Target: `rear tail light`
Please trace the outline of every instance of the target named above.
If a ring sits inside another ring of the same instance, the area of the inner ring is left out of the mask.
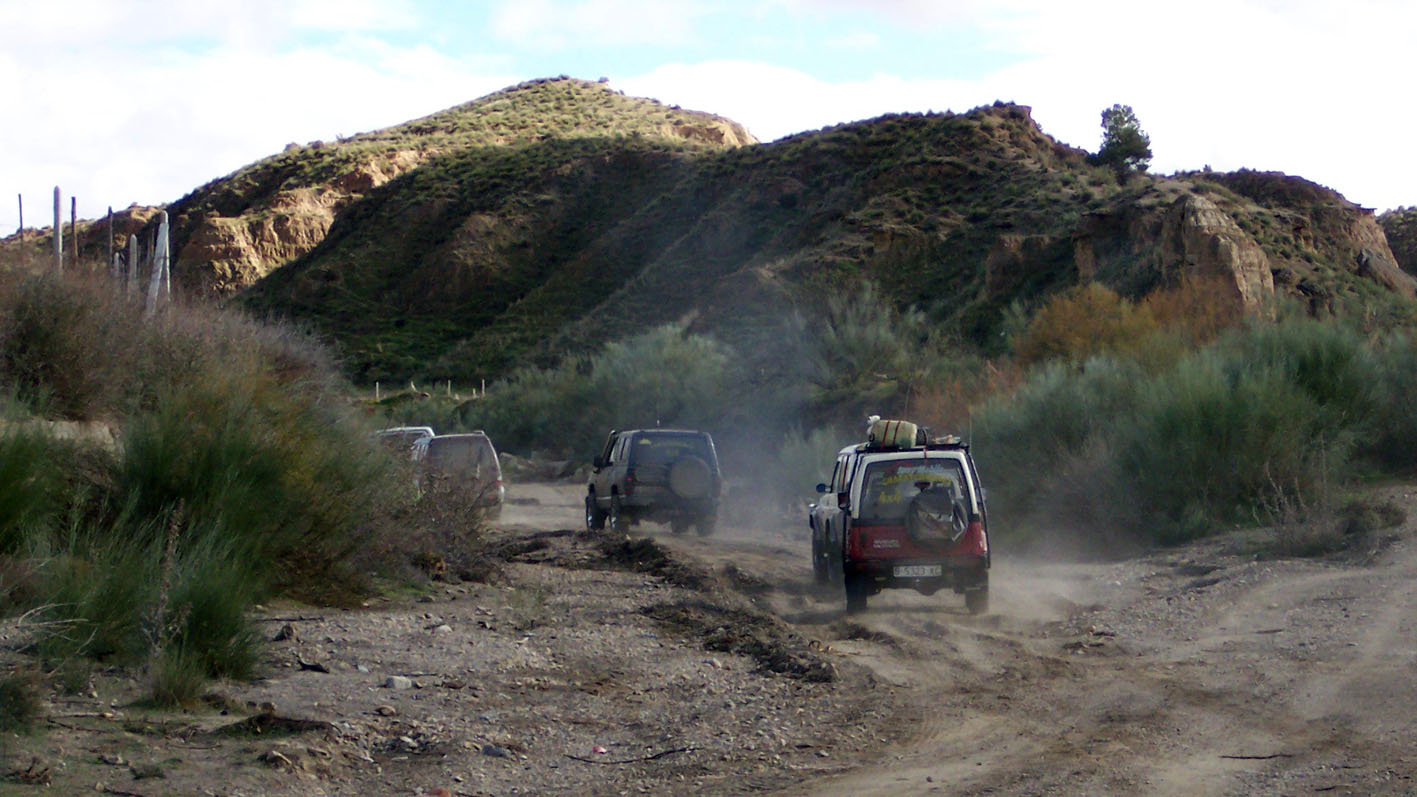
[[[636,480],[634,468],[628,468],[625,475],[624,482],[624,492],[627,496],[633,494]]]
[[[976,520],[969,523],[961,542],[964,553],[975,555],[984,556],[988,554],[988,541],[981,522]]]

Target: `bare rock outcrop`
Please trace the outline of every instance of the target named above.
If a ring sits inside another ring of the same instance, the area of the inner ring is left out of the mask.
[[[1270,259],[1256,241],[1241,229],[1232,217],[1203,196],[1187,195],[1173,204],[1168,215],[1168,226],[1175,233],[1163,241],[1163,257],[1179,264],[1187,276],[1220,277],[1233,283],[1244,308],[1249,312],[1268,307],[1275,293]]]
[[[1236,223],[1235,219],[1206,197],[1187,192],[1167,205],[1129,205],[1112,212],[1092,214],[1082,222],[1074,243],[1074,259],[1080,280],[1098,279],[1127,291],[1148,288],[1166,279],[1182,276],[1218,277],[1232,286],[1247,312],[1266,312],[1275,291],[1270,259],[1261,246]]]
[[[659,133],[668,138],[681,138],[693,141],[699,141],[718,146],[731,147],[739,147],[760,143],[741,125],[726,119],[714,119],[695,122],[675,122],[663,125]]]
[[[198,279],[197,289],[204,294],[226,294],[252,282],[284,263],[310,250],[323,238],[334,218],[334,206],[339,200],[332,191],[319,196],[309,188],[290,193],[301,196],[281,195],[265,212],[234,217],[210,216],[203,218],[176,257],[176,271],[193,275]]]
[[[224,295],[237,291],[314,248],[324,238],[339,211],[361,195],[420,165],[429,153],[405,150],[358,164],[326,184],[279,191],[261,203],[234,217],[210,213],[199,220],[174,260],[176,272],[187,275],[192,287],[202,294]]]

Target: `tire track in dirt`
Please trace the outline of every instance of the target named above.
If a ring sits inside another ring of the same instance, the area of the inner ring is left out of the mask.
[[[871,598],[869,611],[846,619],[841,595],[812,585],[805,529],[728,529],[714,539],[676,537],[651,527],[647,532],[678,554],[725,575],[758,604],[824,642],[826,649],[875,673],[881,698],[910,730],[896,742],[790,788],[784,794],[1029,793],[1264,794],[1340,790],[1368,793],[1411,793],[1417,771],[1417,691],[1405,688],[1417,674],[1417,549],[1405,539],[1380,559],[1257,560],[1245,545],[1223,537],[1120,562],[1079,564],[1001,559],[993,570],[993,615],[970,618],[957,596],[891,591]]]

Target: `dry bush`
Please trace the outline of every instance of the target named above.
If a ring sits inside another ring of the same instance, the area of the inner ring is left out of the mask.
[[[973,373],[955,375],[945,379],[923,385],[910,398],[907,417],[939,434],[967,434],[977,407],[987,399],[1012,393],[1024,380],[1025,370],[1013,360],[986,361]]]
[[[1203,346],[1214,340],[1224,331],[1236,326],[1243,320],[1244,308],[1239,294],[1232,281],[1219,277],[1184,277],[1177,286],[1155,290],[1142,300],[1141,305],[1160,328],[1180,331],[1191,347]]]
[[[1155,290],[1138,302],[1129,301],[1105,286],[1096,283],[1084,284],[1052,298],[1031,320],[1014,350],[1020,362],[1026,364],[1053,358],[1080,361],[1098,353],[1113,353],[1144,361],[1156,361],[1157,369],[1171,366],[1184,353],[1214,341],[1224,331],[1241,323],[1244,311],[1236,286],[1220,277],[1185,277],[1176,285]]]
[[[1340,549],[1346,544],[1344,524],[1339,519],[1334,495],[1326,479],[1307,488],[1297,482],[1287,484],[1275,479],[1265,470],[1270,482],[1270,488],[1254,512],[1258,524],[1268,523],[1273,531],[1272,552],[1280,556],[1320,556]]]
[[[1037,312],[1015,347],[1015,354],[1021,363],[1028,364],[1050,359],[1081,361],[1095,354],[1118,350],[1156,330],[1156,322],[1148,310],[1119,296],[1109,288],[1096,282],[1078,286],[1052,298]]]
[[[466,480],[439,479],[425,485],[428,489],[416,493],[412,485],[412,475],[406,471],[410,488],[400,500],[380,508],[374,521],[376,532],[354,559],[361,570],[386,578],[404,581],[440,580],[489,581],[499,573],[500,562],[490,549],[487,533],[499,509],[486,505],[495,485]]]

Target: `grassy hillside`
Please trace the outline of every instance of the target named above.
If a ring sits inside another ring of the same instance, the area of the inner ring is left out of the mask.
[[[726,149],[688,146],[682,141],[583,128],[537,140],[526,138],[439,155],[349,205],[317,248],[247,291],[250,306],[310,321],[340,343],[359,381],[419,377],[477,381],[526,362],[545,364],[662,323],[685,321],[771,361],[788,312],[865,282],[877,284],[897,307],[919,307],[942,331],[996,349],[1009,307],[1025,309],[1086,278],[1078,247],[1085,240],[1093,276],[1134,297],[1176,281],[1190,270],[1229,268],[1229,258],[1258,258],[1257,273],[1281,295],[1299,297],[1317,312],[1360,315],[1386,325],[1408,323],[1415,317],[1411,288],[1380,267],[1391,255],[1370,215],[1321,186],[1274,173],[1119,175],[1045,135],[1022,106],[998,104],[962,114],[893,115],[800,135],[770,144]],[[1196,252],[1219,244],[1185,240],[1185,219],[1213,208],[1228,228],[1205,234],[1240,240],[1240,254]],[[457,112],[462,124],[515,100],[515,96]],[[443,128],[431,122],[402,126],[398,136]],[[597,103],[622,101],[618,95],[591,92]],[[1365,248],[1378,266],[1362,266]]]
[[[1417,208],[1404,207],[1382,214],[1378,219],[1400,266],[1407,272],[1417,274]]]
[[[965,115],[895,116],[726,152],[697,151],[652,140],[565,139],[473,150],[438,158],[370,193],[340,216],[321,246],[248,291],[250,305],[309,320],[341,342],[358,378],[495,376],[528,356],[543,362],[655,324],[694,315],[702,326],[742,338],[780,315],[785,303],[820,293],[844,280],[875,279],[900,303],[924,304],[940,319],[973,333],[985,328],[1012,296],[983,294],[984,258],[1000,230],[1024,229],[1062,236],[1081,214],[1118,190],[1112,173],[1085,165],[1082,152],[1062,147],[1037,131],[1024,108],[1001,106]],[[1065,245],[1046,250],[1048,260],[1013,292],[1034,292],[1069,279]]]

